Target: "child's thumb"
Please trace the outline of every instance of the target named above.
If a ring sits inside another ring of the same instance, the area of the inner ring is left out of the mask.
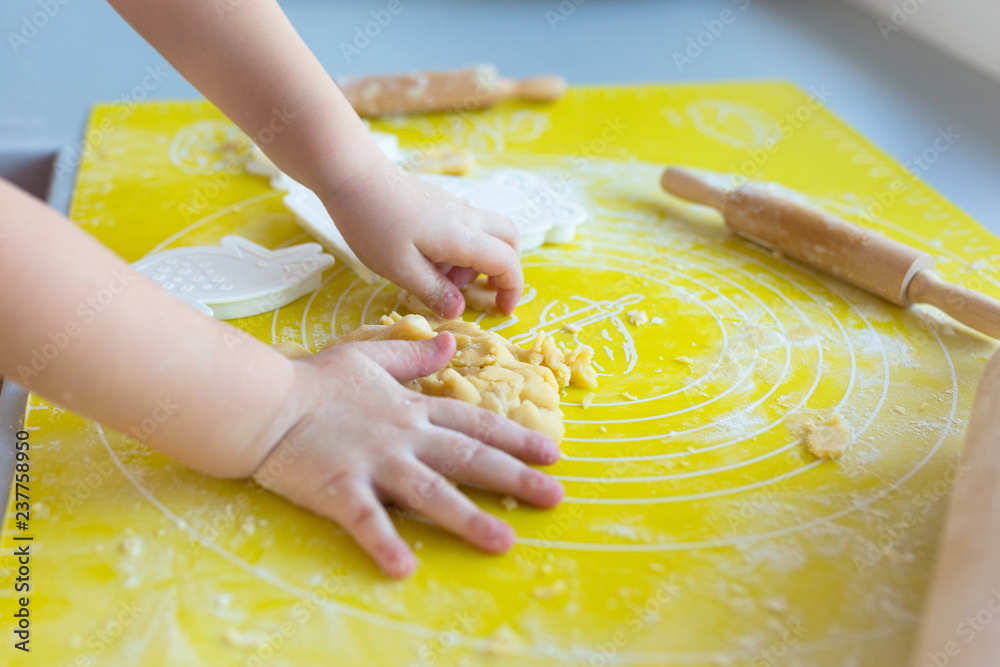
[[[398,381],[402,383],[434,373],[442,369],[454,355],[456,347],[454,336],[447,332],[442,332],[431,338],[419,341],[403,341],[397,340],[361,343],[357,344],[357,349],[381,366]]]

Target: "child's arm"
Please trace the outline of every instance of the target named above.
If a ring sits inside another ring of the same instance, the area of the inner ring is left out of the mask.
[[[342,524],[391,576],[405,576],[414,566],[412,554],[395,530],[379,500],[393,499],[422,513],[482,548],[499,552],[512,546],[513,534],[509,526],[479,509],[440,475],[482,485],[545,507],[557,503],[563,491],[556,481],[516,460],[551,464],[559,455],[554,443],[492,413],[449,399],[425,397],[403,388],[399,382],[439,370],[452,356],[455,340],[448,334],[418,344],[399,341],[345,345],[301,362],[290,362],[266,345],[188,307],[130,269],[121,259],[48,207],[0,179],[0,374],[77,412],[137,437],[156,449],[195,468],[223,478],[255,475],[262,483],[296,503]]]
[[[406,177],[381,154],[345,98],[290,24],[275,0],[110,0],[117,11],[203,93],[258,143],[278,167],[319,194],[348,243],[363,261],[375,271],[411,291],[442,316],[456,317],[464,310],[464,299],[446,272],[450,266],[463,267],[494,277],[498,287],[497,306],[510,314],[523,291],[516,227],[505,217],[477,210],[417,178]],[[461,285],[470,279],[467,271],[458,270],[450,276]]]

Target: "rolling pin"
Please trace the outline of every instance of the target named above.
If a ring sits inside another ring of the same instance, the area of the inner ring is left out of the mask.
[[[944,665],[951,667],[981,667],[1000,664],[1000,351],[987,366],[981,379],[968,430],[958,476],[953,489],[936,568],[929,590],[915,652],[910,663],[913,667]]]
[[[832,215],[778,196],[751,185],[728,191],[719,188],[693,171],[672,166],[663,172],[660,183],[665,191],[687,200],[714,208],[721,212],[728,227],[737,234],[763,246],[775,250],[898,305],[906,307],[916,303],[931,304],[966,325],[995,338],[1000,338],[1000,302],[981,293],[945,282],[934,271],[935,262],[931,255],[847,222]]]
[[[544,76],[519,80],[501,78],[495,68],[487,64],[454,71],[421,72],[395,75],[358,77],[337,77],[336,81],[342,92],[360,116],[367,117],[389,114],[405,114],[464,109],[469,110],[487,107],[507,99],[518,99],[536,101],[553,101],[561,97],[567,88],[565,80],[557,76]]]

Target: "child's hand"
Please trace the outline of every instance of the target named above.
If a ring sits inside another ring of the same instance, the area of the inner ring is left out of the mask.
[[[564,493],[560,482],[522,463],[551,464],[559,458],[559,447],[546,437],[488,411],[451,399],[422,396],[399,384],[441,370],[454,354],[456,342],[451,334],[443,333],[421,342],[397,341],[365,342],[342,345],[295,363],[297,376],[291,405],[300,417],[282,441],[271,450],[253,477],[260,483],[305,508],[338,522],[374,559],[385,574],[395,577],[407,576],[415,567],[414,555],[396,531],[382,502],[391,501],[424,515],[483,550],[499,553],[512,547],[515,534],[509,525],[482,510],[443,477],[509,494],[542,508],[559,503]]]
[[[386,159],[378,159],[334,190],[320,194],[344,238],[362,261],[376,272],[413,293],[439,315],[449,318],[459,317],[464,309],[464,300],[459,290],[480,273],[491,277],[497,289],[497,306],[503,313],[511,314],[523,291],[523,277],[519,260],[519,233],[513,222],[501,215],[476,209],[434,185],[406,173]]]

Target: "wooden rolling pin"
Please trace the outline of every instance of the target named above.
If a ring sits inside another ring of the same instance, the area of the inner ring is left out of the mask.
[[[772,194],[749,184],[732,191],[722,190],[693,171],[672,167],[665,170],[661,178],[661,186],[667,192],[696,203],[713,207],[721,212],[728,227],[737,234],[788,256],[901,306],[924,302],[935,306],[955,319],[994,338],[1000,338],[1000,302],[981,293],[945,282],[934,271],[934,260],[931,255],[849,223],[830,214]]]
[[[938,562],[928,596],[923,620],[911,666],[985,667],[1000,664],[1000,351],[987,366],[981,380],[969,426],[959,475],[953,489],[947,521],[943,532]]]
[[[361,117],[368,117],[389,114],[408,114],[450,110],[483,108],[507,99],[519,99],[535,101],[552,101],[561,97],[567,88],[565,80],[557,76],[546,76],[517,80],[503,79],[492,66],[484,65],[455,71],[425,72],[383,76],[355,77],[340,77],[336,79],[338,86]]]

